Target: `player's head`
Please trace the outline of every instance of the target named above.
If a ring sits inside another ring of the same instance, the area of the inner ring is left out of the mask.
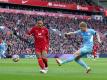
[[[87,31],[87,23],[83,22],[82,21],[79,25],[80,29],[83,31]]]
[[[38,28],[39,27],[43,27],[44,24],[42,20],[38,20],[37,23]]]

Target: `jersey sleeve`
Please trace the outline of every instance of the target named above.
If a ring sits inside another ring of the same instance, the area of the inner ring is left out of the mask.
[[[75,34],[80,34],[81,32],[81,30],[78,30],[73,33]]]
[[[96,35],[96,31],[93,29],[91,29],[91,33],[94,35]]]

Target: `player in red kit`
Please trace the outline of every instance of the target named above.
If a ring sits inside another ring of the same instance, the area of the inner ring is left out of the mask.
[[[30,33],[28,34],[33,36],[35,41],[34,40],[35,51],[38,61],[38,63],[41,69],[40,72],[43,73],[47,73],[48,69],[48,61],[47,56],[49,45],[49,34],[48,30],[44,25],[42,20],[38,20],[40,21],[37,21],[37,25],[32,28],[29,32]]]
[[[97,52],[99,47],[98,44],[94,44],[93,48],[93,52],[94,60],[97,56]]]
[[[94,60],[97,56],[97,53],[99,48],[99,44],[96,38],[96,36],[94,36],[94,41],[93,52],[92,53],[94,57]]]

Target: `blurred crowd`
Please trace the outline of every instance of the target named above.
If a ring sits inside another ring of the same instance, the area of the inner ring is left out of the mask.
[[[63,32],[65,32],[74,31],[79,29],[79,27],[78,27],[80,22],[83,21],[87,22],[88,26],[91,28],[93,28],[100,33],[103,44],[103,45],[100,46],[99,53],[107,53],[107,37],[103,35],[107,32],[107,24],[105,24],[101,21],[91,19],[89,20],[78,19],[76,18],[74,19],[73,17],[72,19],[67,17],[59,17],[47,16],[33,15],[29,15],[20,13],[14,14],[16,13],[7,13],[3,12],[5,13],[0,13],[0,26],[5,26],[7,28],[12,32],[12,31],[16,31],[17,35],[14,34],[10,36],[5,36],[6,41],[9,43],[8,48],[8,53],[11,54],[33,54],[34,52],[33,37],[28,37],[26,33],[27,31],[35,25],[37,20],[40,19],[42,19],[44,22],[46,26],[50,31],[50,44],[49,53],[71,53],[75,51],[81,46],[82,42],[82,41],[81,37],[74,35],[75,36],[70,36],[68,37],[70,38],[66,39],[53,33],[49,28],[52,27],[53,29],[57,29]]]
[[[65,3],[72,4],[70,3],[74,4],[87,5],[86,0],[41,0],[43,1],[56,2],[61,3]]]

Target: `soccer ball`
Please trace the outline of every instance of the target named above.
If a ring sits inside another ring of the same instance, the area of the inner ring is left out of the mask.
[[[19,55],[16,55],[16,54],[12,56],[12,60],[15,62],[18,62],[20,58],[19,59]]]

